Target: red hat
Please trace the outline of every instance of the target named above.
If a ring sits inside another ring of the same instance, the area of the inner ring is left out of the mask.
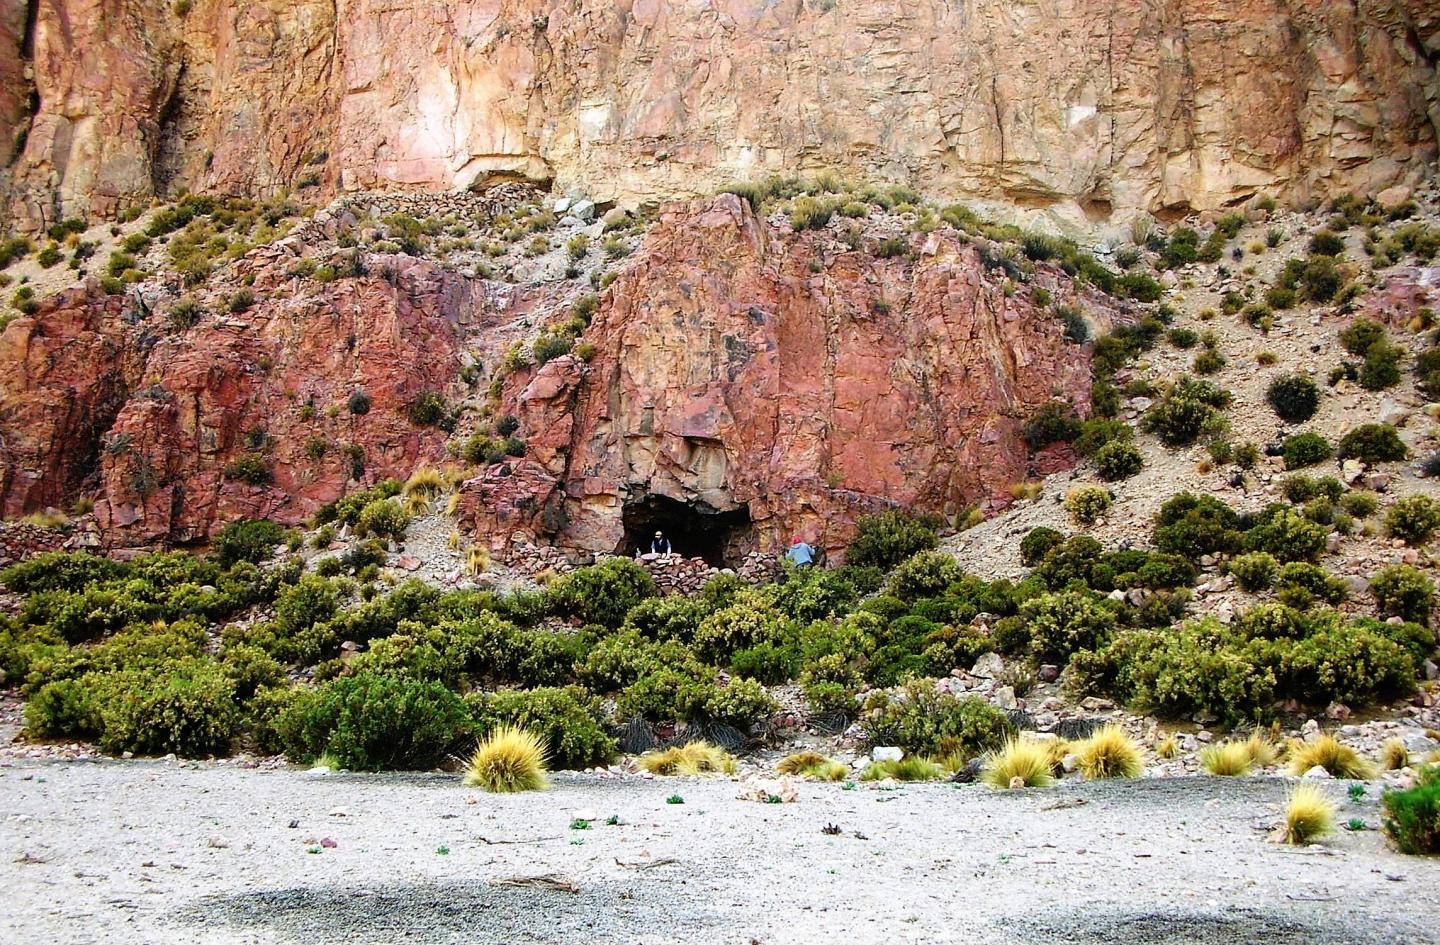
[[[799,535],[792,537],[792,544],[797,544],[802,543],[802,539]]]

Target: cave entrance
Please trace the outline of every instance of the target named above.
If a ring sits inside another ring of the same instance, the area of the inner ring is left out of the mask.
[[[713,567],[735,566],[743,552],[742,546],[750,534],[751,524],[748,509],[743,507],[729,511],[716,511],[701,503],[685,503],[660,495],[651,494],[638,501],[625,504],[622,515],[624,537],[617,553],[628,556],[648,552],[655,532],[660,530],[670,540],[674,553],[688,557],[700,557]]]

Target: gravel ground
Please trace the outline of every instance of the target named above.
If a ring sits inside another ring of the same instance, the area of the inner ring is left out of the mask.
[[[66,943],[520,943],[794,943],[827,942],[1146,943],[1306,945],[1440,942],[1440,861],[1395,855],[1376,831],[1344,832],[1317,846],[1297,850],[1266,841],[1288,789],[1281,779],[1195,779],[1075,784],[1045,791],[999,792],[979,786],[919,785],[890,790],[805,784],[795,804],[770,805],[738,800],[739,784],[726,780],[613,778],[562,774],[549,792],[497,798],[465,789],[450,775],[325,776],[166,762],[17,763],[0,769],[6,940]],[[1341,803],[1343,817],[1379,821],[1374,797],[1352,804],[1338,782],[1325,786]],[[589,830],[569,829],[577,809],[597,818]],[[504,884],[549,875],[564,888]]]

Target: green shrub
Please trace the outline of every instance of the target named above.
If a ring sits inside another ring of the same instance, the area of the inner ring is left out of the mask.
[[[999,747],[1014,732],[1013,727],[1002,712],[981,700],[971,697],[959,698],[947,692],[937,692],[933,679],[918,679],[906,684],[896,693],[876,692],[866,701],[860,724],[873,745],[900,747],[906,753],[921,755],[956,755],[974,757]]]
[[[888,571],[917,553],[934,549],[938,544],[939,521],[932,517],[918,517],[894,509],[861,518],[857,523],[857,535],[847,551],[846,563],[857,566],[874,566]]]
[[[1074,441],[1075,448],[1081,455],[1093,458],[1106,446],[1115,443],[1128,443],[1133,441],[1133,430],[1129,425],[1121,421],[1099,417],[1092,417],[1081,425],[1079,436]]]
[[[79,591],[91,584],[108,582],[127,577],[131,569],[124,564],[107,558],[82,552],[70,552],[56,551],[37,554],[0,572],[0,582],[17,594],[28,595],[52,591]]]
[[[964,573],[952,555],[940,552],[924,551],[913,556],[894,569],[889,582],[888,593],[902,601],[911,602],[921,598],[934,597],[941,594],[952,584],[964,577]]]
[[[1237,550],[1241,540],[1238,515],[1224,503],[1212,496],[1196,496],[1186,491],[1174,496],[1161,506],[1153,536],[1153,542],[1159,550],[1193,558],[1206,554],[1228,553]]]
[[[409,421],[417,426],[442,426],[448,417],[448,407],[442,395],[434,391],[424,391],[408,404],[406,409]]]
[[[1374,514],[1378,507],[1378,501],[1372,493],[1367,492],[1351,491],[1341,497],[1340,504],[1343,510],[1354,517],[1362,519]]]
[[[686,717],[687,721],[695,721],[732,726],[742,731],[749,731],[757,722],[776,713],[780,709],[760,683],[752,679],[734,678],[725,686],[711,686],[703,702]]]
[[[1381,462],[1405,460],[1410,453],[1392,425],[1380,423],[1362,425],[1352,429],[1343,436],[1338,445],[1337,456],[1341,459],[1356,458],[1367,464],[1373,465]]]
[[[223,469],[224,479],[244,482],[251,485],[269,485],[273,479],[273,475],[263,457],[256,454],[245,454],[229,462]]]
[[[1343,240],[1337,235],[1327,230],[1321,230],[1313,235],[1309,244],[1309,252],[1324,256],[1337,256],[1343,254],[1345,248]]]
[[[1064,543],[1066,537],[1057,530],[1043,526],[1039,526],[1029,531],[1021,540],[1019,547],[1020,557],[1023,564],[1029,567],[1037,566],[1051,549]]]
[[[1365,356],[1374,345],[1386,342],[1386,333],[1383,325],[1375,320],[1363,317],[1356,319],[1339,333],[1339,339],[1342,346],[1346,351],[1354,355]]]
[[[1041,662],[1064,663],[1072,653],[1084,649],[1094,649],[1104,644],[1117,626],[1115,610],[1097,600],[1094,595],[1081,591],[1066,591],[1033,598],[1021,606],[1020,615],[1027,623],[1032,657]]]
[[[1386,791],[1382,797],[1385,831],[1402,853],[1414,855],[1440,855],[1440,766],[1432,766],[1423,770],[1417,784],[1409,789]]]
[[[1159,400],[1147,411],[1142,420],[1142,426],[1149,432],[1155,433],[1168,446],[1182,446],[1191,444],[1218,419],[1218,410],[1230,404],[1231,394],[1206,382],[1188,377],[1182,377],[1169,387]]]
[[[1149,554],[1136,572],[1136,583],[1141,586],[1156,589],[1171,589],[1179,587],[1187,587],[1194,584],[1197,574],[1195,566],[1186,558],[1176,555],[1161,553]]]
[[[1297,561],[1284,564],[1279,570],[1276,585],[1281,595],[1291,596],[1288,592],[1295,590],[1302,591],[1307,604],[1310,599],[1318,599],[1330,604],[1336,604],[1345,599],[1349,591],[1344,581],[1332,576],[1322,568],[1312,563]]]
[[[367,536],[396,539],[403,537],[411,519],[410,514],[398,500],[391,498],[372,501],[363,508],[356,523],[356,534],[362,537]]]
[[[558,615],[578,620],[584,624],[598,624],[610,629],[618,628],[625,621],[627,613],[646,599],[655,597],[657,593],[654,583],[647,571],[629,558],[609,558],[596,565],[578,569],[560,578],[551,585],[548,594]]]
[[[1250,551],[1268,552],[1281,562],[1316,560],[1325,548],[1328,531],[1325,527],[1309,520],[1292,509],[1273,505],[1245,534],[1245,547]]]
[[[248,700],[260,689],[281,684],[285,678],[284,668],[260,647],[246,644],[226,646],[221,655],[221,666],[224,673],[234,683],[237,699]]]
[[[1411,545],[1423,545],[1440,525],[1440,504],[1423,495],[1412,495],[1399,499],[1386,513],[1384,521],[1387,532]]]
[[[1099,487],[1077,487],[1068,493],[1065,500],[1065,507],[1074,522],[1081,525],[1090,525],[1097,521],[1111,505],[1112,501],[1108,491]]]
[[[1278,561],[1271,555],[1264,552],[1255,552],[1237,556],[1228,563],[1227,569],[1235,578],[1238,584],[1245,590],[1255,592],[1267,589],[1272,586],[1279,568]]]
[[[1319,390],[1313,379],[1305,374],[1293,373],[1276,378],[1267,388],[1267,400],[1277,415],[1287,423],[1301,423],[1310,419],[1318,409],[1319,399]]]
[[[1385,343],[1378,343],[1371,346],[1365,355],[1358,377],[1359,385],[1368,390],[1382,390],[1393,386],[1399,382],[1401,375],[1399,362],[1404,350],[1396,346]]]
[[[1282,445],[1282,452],[1287,469],[1297,469],[1312,466],[1330,459],[1333,454],[1333,450],[1329,442],[1320,434],[1310,431],[1306,431],[1286,437]]]
[[[504,726],[514,726],[531,732],[544,739],[548,748],[547,757],[551,766],[563,769],[577,769],[608,764],[615,754],[616,743],[601,726],[601,701],[577,687],[502,691],[486,694],[475,693],[466,699],[480,736]]]
[[[1033,450],[1055,442],[1072,442],[1081,434],[1082,425],[1071,405],[1065,401],[1051,400],[1042,406],[1039,411],[1026,422],[1022,429],[1022,436]]]
[[[1337,702],[1355,706],[1409,694],[1414,688],[1416,672],[1415,665],[1409,654],[1397,643],[1358,624],[1341,624],[1337,616],[1329,625],[1317,628],[1295,644],[1290,653],[1287,669],[1290,679],[1286,687],[1291,697],[1315,705]]]
[[[472,738],[472,724],[462,699],[440,683],[364,673],[337,679],[300,696],[281,712],[276,725],[287,755],[297,760],[310,760],[329,753],[345,768],[364,771],[428,769],[438,765]]]
[[[1282,493],[1289,502],[1301,504],[1321,497],[1333,503],[1339,501],[1345,492],[1345,486],[1338,479],[1329,476],[1314,478],[1303,475],[1295,475],[1282,480],[1280,484]]]
[[[677,595],[668,597],[651,597],[641,601],[626,612],[622,629],[637,631],[644,638],[657,641],[676,640],[687,642],[693,639],[696,630],[703,619],[711,613],[712,607],[702,599]]]
[[[1371,579],[1370,587],[1378,608],[1382,614],[1400,617],[1404,620],[1428,626],[1434,587],[1430,579],[1423,573],[1408,565],[1398,564],[1383,568]]]
[[[1095,455],[1096,468],[1101,477],[1107,481],[1116,481],[1128,478],[1140,472],[1144,465],[1144,460],[1140,451],[1133,443],[1127,442],[1113,441],[1102,447]]]
[[[43,684],[30,698],[25,707],[25,718],[29,736],[40,738],[94,738],[102,731],[102,724],[95,694],[95,687],[92,680],[76,678],[65,678]]]
[[[101,721],[100,748],[113,755],[128,751],[142,755],[174,754],[188,758],[227,753],[231,741],[238,735],[241,721],[235,699],[235,685],[218,664],[208,659],[191,659],[145,669],[127,670],[107,675],[99,684],[99,705]]]
[[[228,568],[241,560],[258,564],[272,557],[277,547],[285,542],[289,535],[288,530],[276,523],[267,519],[238,521],[227,524],[214,537],[212,549],[220,564]]]
[[[1217,373],[1224,368],[1227,362],[1224,356],[1217,350],[1208,348],[1196,356],[1192,365],[1192,370],[1199,375],[1211,375]]]
[[[751,591],[738,596],[735,602],[709,616],[700,624],[695,634],[695,647],[702,655],[723,665],[735,651],[753,647],[764,642],[781,643],[786,630],[786,618],[757,592]]]

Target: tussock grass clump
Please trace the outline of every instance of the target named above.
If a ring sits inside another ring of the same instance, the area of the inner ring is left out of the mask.
[[[793,775],[821,781],[839,781],[844,779],[848,771],[845,766],[813,750],[806,750],[789,755],[778,763],[777,772],[783,775]]]
[[[1174,759],[1178,755],[1180,750],[1178,741],[1174,735],[1167,735],[1156,744],[1155,751],[1157,757],[1167,760]]]
[[[684,745],[642,755],[638,761],[642,769],[653,774],[668,776],[694,776],[713,773],[733,774],[737,768],[735,759],[725,751],[705,741],[698,741]]]
[[[1381,766],[1384,770],[1398,770],[1409,766],[1411,762],[1410,753],[1402,740],[1398,738],[1392,738],[1387,740],[1382,744],[1379,757]]]
[[[868,782],[890,779],[905,782],[934,781],[946,776],[945,769],[940,765],[916,756],[912,756],[896,761],[890,760],[876,762],[867,767],[862,774],[860,780]]]
[[[1086,779],[1137,778],[1143,774],[1144,764],[1140,748],[1119,725],[1108,724],[1074,747],[1078,758],[1078,768]]]
[[[1256,731],[1243,743],[1247,754],[1252,764],[1259,767],[1266,767],[1277,763],[1280,752],[1276,745],[1260,732]]]
[[[546,775],[546,750],[544,741],[538,736],[524,729],[506,726],[497,728],[478,745],[467,766],[464,784],[495,793],[512,793],[544,789],[549,784]]]
[[[1377,772],[1373,763],[1364,758],[1354,749],[1342,743],[1332,736],[1324,733],[1313,741],[1294,746],[1291,753],[1291,773],[1298,776],[1318,765],[1334,777],[1355,780],[1367,780],[1376,776]]]
[[[1244,742],[1225,742],[1209,746],[1201,751],[1199,758],[1202,766],[1209,774],[1217,776],[1244,776],[1250,773],[1252,762],[1250,754]]]
[[[984,782],[998,788],[1007,789],[1017,782],[1026,787],[1048,787],[1054,783],[1051,765],[1051,747],[1044,744],[1029,740],[1018,738],[1009,740],[1002,749],[988,756],[983,773]]]
[[[427,466],[421,466],[415,470],[405,483],[402,490],[407,497],[418,495],[423,496],[426,500],[436,497],[446,491],[449,485],[443,473],[435,468]]]
[[[1287,803],[1283,838],[1286,843],[1300,845],[1308,843],[1333,831],[1335,822],[1336,806],[1317,786],[1306,784],[1296,786]]]

